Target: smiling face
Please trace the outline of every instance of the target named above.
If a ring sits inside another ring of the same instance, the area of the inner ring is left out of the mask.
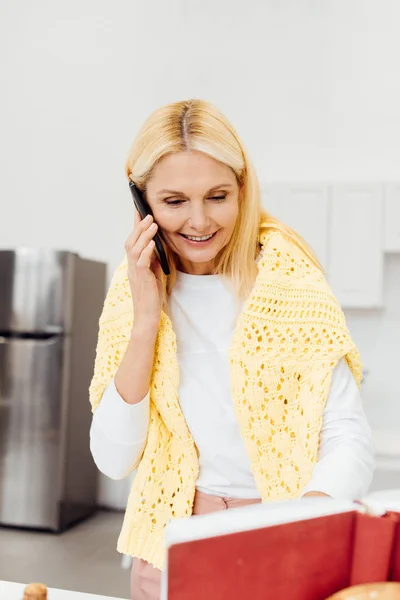
[[[200,152],[181,152],[167,155],[161,159],[155,168],[146,188],[146,197],[166,243],[179,257],[181,269],[187,273],[202,275],[212,273],[215,257],[228,243],[233,233],[239,210],[239,187],[234,173],[230,168]]]

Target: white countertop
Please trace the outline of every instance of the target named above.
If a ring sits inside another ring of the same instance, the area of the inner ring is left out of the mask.
[[[48,588],[48,600],[122,600],[117,598],[113,598],[109,596],[96,595],[65,590],[61,590],[52,588]],[[14,582],[0,581],[0,600],[22,600],[24,589],[27,584],[16,583]]]

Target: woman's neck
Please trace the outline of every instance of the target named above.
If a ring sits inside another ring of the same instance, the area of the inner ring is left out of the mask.
[[[211,261],[203,263],[194,263],[180,258],[177,267],[178,270],[184,273],[191,275],[214,275],[214,265]]]

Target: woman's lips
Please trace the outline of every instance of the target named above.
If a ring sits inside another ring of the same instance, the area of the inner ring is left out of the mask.
[[[204,246],[212,242],[218,232],[214,232],[208,239],[202,240],[196,240],[190,239],[184,234],[178,234],[189,244],[195,246]],[[198,236],[201,237],[206,237],[204,236]]]

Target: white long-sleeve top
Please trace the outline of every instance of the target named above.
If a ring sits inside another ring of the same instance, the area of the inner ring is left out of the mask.
[[[196,486],[200,491],[219,496],[237,498],[258,498],[259,495],[234,411],[230,388],[228,353],[240,308],[232,292],[219,275],[199,276],[180,273],[169,299],[169,312],[177,338],[177,348],[180,371],[179,397],[182,410],[199,452],[200,471]],[[320,491],[336,498],[358,498],[365,494],[372,480],[374,464],[374,454],[371,432],[364,413],[358,388],[345,359],[341,359],[335,369],[323,417],[318,461],[314,468],[312,479],[303,492]],[[124,401],[111,380],[93,417],[90,435],[91,450],[98,469],[111,478],[120,479],[131,473],[140,461],[146,442],[149,419],[149,393],[139,404],[131,405]]]

